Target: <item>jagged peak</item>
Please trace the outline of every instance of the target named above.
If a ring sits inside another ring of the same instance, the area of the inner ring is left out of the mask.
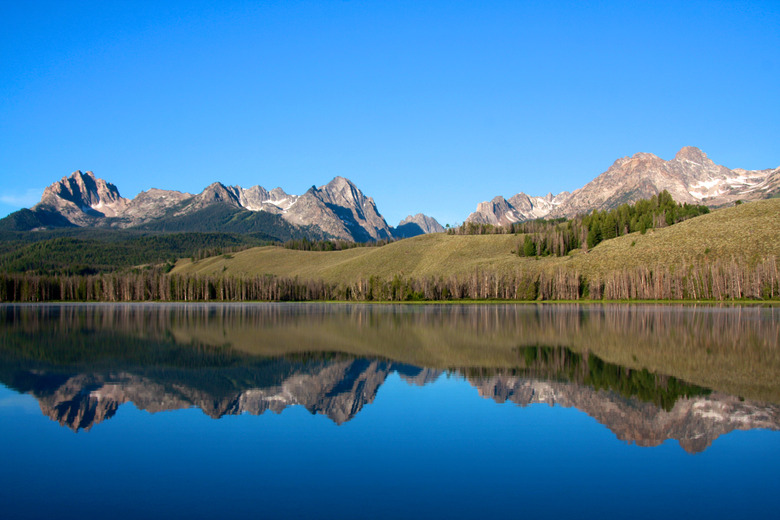
[[[225,202],[236,206],[240,206],[239,198],[238,194],[241,189],[240,187],[228,187],[220,182],[214,182],[206,187],[196,198],[200,201],[199,204],[214,202]]]
[[[76,170],[69,177],[64,177],[59,181],[52,184],[44,190],[44,197],[48,194],[58,196],[62,196],[67,193],[69,197],[78,197],[95,198],[99,199],[105,196],[110,199],[114,199],[121,198],[118,190],[115,185],[95,176],[91,170],[86,171]]]
[[[335,176],[330,182],[329,184],[337,183],[340,184],[346,183],[347,184],[353,184],[350,180],[342,176]]]
[[[319,188],[321,189],[342,190],[348,188],[355,190],[360,191],[353,182],[346,178],[341,176],[335,176],[329,183]]]
[[[271,190],[270,190],[269,194],[274,197],[289,197],[290,195],[284,191],[281,187],[277,187]]]
[[[653,161],[664,162],[663,159],[652,153],[644,152],[637,152],[630,156],[626,156],[616,159],[607,171],[614,170],[620,168],[628,163],[632,163]]]
[[[413,221],[417,219],[421,219],[427,217],[427,216],[422,213],[416,213],[418,214],[411,215],[411,214],[407,216],[407,217],[400,221],[399,225],[400,225]]]
[[[95,175],[91,170],[83,171],[79,169],[71,173],[70,177],[63,177],[63,180],[72,179],[76,180],[80,178],[86,177],[96,179]]]
[[[649,158],[651,159],[658,158],[658,156],[652,153],[646,152],[636,152],[630,157],[633,158]]]
[[[696,147],[690,146],[685,146],[679,150],[675,156],[674,160],[680,161],[685,160],[700,164],[703,164],[710,161],[706,154],[703,151]]]
[[[208,185],[204,190],[204,191],[217,189],[221,189],[226,190],[227,188],[224,184],[218,181],[217,181]]]

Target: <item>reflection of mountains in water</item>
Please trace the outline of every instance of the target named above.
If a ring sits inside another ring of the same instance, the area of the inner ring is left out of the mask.
[[[37,398],[45,415],[74,430],[89,429],[95,424],[112,417],[122,403],[133,402],[137,408],[153,413],[163,411],[197,407],[212,418],[246,413],[260,415],[267,411],[280,413],[289,406],[301,405],[314,414],[324,414],[336,423],[341,424],[353,418],[365,405],[373,401],[379,387],[391,372],[396,371],[409,381],[423,383],[436,378],[438,372],[373,360],[336,359],[331,361],[313,362],[302,365],[281,360],[270,361],[262,369],[279,370],[280,379],[261,381],[241,370],[224,369],[219,373],[195,371],[189,374],[172,372],[166,375],[161,373],[137,374],[126,372],[95,374],[78,374],[66,378],[31,372],[24,375],[24,379],[36,387],[29,390],[16,386],[16,390],[32,392]],[[216,389],[215,378],[224,378],[226,383],[232,380],[237,389],[227,392]]]
[[[339,354],[292,355],[284,358],[225,363],[222,367],[201,366],[193,359],[188,368],[134,367],[97,372],[67,373],[55,367],[44,369],[38,363],[26,369],[18,365],[12,373],[3,373],[4,383],[18,391],[32,393],[38,400],[45,415],[74,430],[86,429],[113,416],[122,403],[133,402],[137,408],[151,412],[197,407],[212,418],[247,413],[259,416],[269,410],[279,414],[289,406],[301,405],[314,414],[324,414],[339,425],[348,421],[375,398],[381,385],[394,371],[410,384],[423,385],[435,381],[443,372],[379,360],[357,359]],[[701,452],[716,438],[731,431],[759,428],[780,429],[780,406],[755,402],[709,391],[669,378],[608,364],[593,356],[581,356],[566,349],[538,347],[524,350],[523,358],[533,360],[525,366],[511,370],[457,369],[485,397],[500,403],[508,401],[524,406],[536,403],[578,408],[611,430],[619,439],[643,446],[656,446],[668,439],[676,439],[687,452]]]
[[[47,416],[75,430],[85,429],[114,415],[122,403],[130,402],[149,412],[195,407],[216,418],[227,414],[279,412],[295,404],[325,415],[339,424],[349,420],[375,398],[378,388],[393,371],[409,382],[422,385],[435,380],[444,370],[462,375],[486,397],[523,405],[540,402],[577,407],[611,429],[621,439],[652,446],[674,437],[689,451],[701,451],[720,435],[735,429],[780,428],[778,377],[780,370],[779,326],[776,309],[614,306],[457,306],[261,305],[84,305],[0,306],[0,383],[35,396]]]
[[[0,306],[0,350],[10,348],[33,358],[65,363],[89,349],[91,367],[118,357],[129,358],[148,367],[149,363],[180,364],[180,350],[148,348],[148,344],[215,347],[229,346],[232,351],[267,358],[281,357],[298,352],[342,352],[358,358],[385,359],[410,365],[443,369],[454,367],[512,368],[518,365],[518,346],[559,345],[581,353],[590,353],[613,364],[670,376],[725,393],[780,404],[780,308],[654,305],[521,305],[435,306],[295,304],[168,304],[150,305],[114,304],[92,305]],[[38,349],[35,338],[47,344],[45,352]]]

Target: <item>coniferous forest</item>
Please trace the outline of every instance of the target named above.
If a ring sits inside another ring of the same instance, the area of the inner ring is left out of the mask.
[[[564,256],[576,249],[591,249],[603,241],[634,232],[644,233],[650,229],[666,227],[710,212],[708,207],[701,205],[677,204],[666,189],[656,196],[638,201],[633,204],[624,204],[615,209],[598,211],[570,219],[540,219],[515,223],[505,226],[498,226],[469,222],[449,231],[452,234],[524,234],[524,241],[517,253],[521,256]]]
[[[665,267],[628,269],[589,279],[578,273],[559,271],[551,275],[544,273],[521,273],[506,275],[477,271],[467,277],[407,278],[397,276],[388,281],[372,277],[342,284],[272,276],[239,277],[233,276],[187,276],[167,274],[163,269],[151,269],[90,275],[42,275],[23,273],[0,273],[0,301],[9,302],[82,301],[130,302],[135,301],[303,301],[330,300],[355,301],[421,301],[488,300],[493,299],[531,301],[564,300],[724,300],[746,299],[765,300],[777,299],[780,294],[780,279],[776,257],[753,264],[738,260],[712,262],[705,264],[690,264],[681,269]]]

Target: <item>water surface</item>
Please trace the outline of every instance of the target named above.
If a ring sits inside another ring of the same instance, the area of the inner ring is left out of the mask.
[[[0,306],[0,454],[0,496],[11,518],[106,516],[129,517],[376,518],[483,517],[487,515],[600,517],[669,515],[707,518],[768,515],[776,510],[777,465],[780,461],[780,328],[777,309],[662,306],[501,305],[497,306],[409,306],[308,304],[176,305],[97,305]]]

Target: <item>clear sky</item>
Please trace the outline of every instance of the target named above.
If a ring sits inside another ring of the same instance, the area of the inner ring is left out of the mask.
[[[408,214],[424,212],[445,223],[461,222],[481,201],[522,191],[535,196],[579,188],[623,156],[646,151],[670,160],[681,146],[699,146],[717,163],[733,168],[761,169],[780,166],[780,2],[684,2],[420,1],[148,2],[0,1],[0,216],[38,201],[44,188],[75,170],[89,170],[115,184],[126,198],[153,187],[196,193],[215,180],[231,185],[277,187],[297,195],[338,175],[349,178],[374,199],[391,226]]]

